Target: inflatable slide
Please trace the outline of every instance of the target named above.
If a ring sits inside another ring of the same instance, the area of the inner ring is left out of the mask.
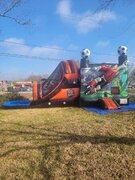
[[[33,88],[33,100],[32,105],[41,103],[45,103],[49,105],[58,104],[68,104],[72,102],[73,102],[79,98],[80,89],[79,76],[78,69],[75,61],[73,60],[67,60],[59,63],[59,64],[47,80],[44,80],[39,82],[34,83]]]

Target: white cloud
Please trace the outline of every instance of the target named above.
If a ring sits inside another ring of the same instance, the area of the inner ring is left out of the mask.
[[[24,40],[25,39],[9,38],[7,39],[6,39],[2,42],[0,44],[1,48],[2,46],[6,52],[7,53],[19,54],[31,56],[37,56],[44,57],[57,58],[61,52],[60,49],[60,47],[56,45],[51,45],[43,46],[39,47],[41,46],[31,46],[26,44]]]
[[[105,47],[109,46],[110,42],[109,40],[107,41],[98,41],[96,45],[96,46],[101,47]]]
[[[4,42],[6,42],[7,41],[12,43],[13,42],[17,44],[17,43],[20,44],[18,43],[24,44],[24,40],[21,38],[17,39],[19,38],[15,38],[11,37],[12,38],[5,39]]]
[[[79,32],[86,33],[100,27],[105,23],[114,20],[116,20],[116,16],[115,13],[112,12],[107,10],[102,10],[98,12],[94,13],[93,13],[90,11],[89,10],[81,14],[77,13],[71,11],[71,1],[69,0],[62,0],[58,3],[57,8],[57,14],[65,21],[73,25]]]
[[[64,0],[60,1],[57,7],[57,13],[64,17],[65,16],[70,16],[71,14],[71,2],[68,0]]]
[[[77,46],[73,44],[70,44],[64,49],[56,44],[52,45],[36,46],[27,44],[24,39],[20,38],[16,38],[12,37],[4,40],[1,42],[0,40],[0,44],[1,52],[12,54],[31,56],[36,57],[38,60],[38,57],[45,58],[49,60],[50,59],[58,60],[71,59],[75,59],[78,53],[77,51],[79,51]]]

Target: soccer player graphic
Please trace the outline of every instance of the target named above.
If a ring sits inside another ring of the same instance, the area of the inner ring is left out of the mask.
[[[97,67],[96,71],[102,70],[103,73],[104,74],[90,81],[89,85],[87,85],[86,90],[83,92],[86,94],[92,94],[96,92],[96,91],[100,91],[100,90],[114,79],[118,74],[120,70],[126,67],[127,59],[127,49],[125,46],[121,46],[118,48],[119,58],[118,60],[120,61],[118,65],[115,65],[111,67],[110,66],[104,65]]]

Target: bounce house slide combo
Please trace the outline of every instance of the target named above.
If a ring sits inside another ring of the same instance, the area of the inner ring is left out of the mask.
[[[121,47],[122,52],[120,55],[120,60],[118,64],[107,63],[97,64],[90,64],[88,58],[91,52],[87,49],[82,50],[82,56],[80,68],[78,69],[76,62],[73,60],[68,60],[60,62],[59,64],[47,80],[42,80],[38,82],[34,82],[33,87],[33,101],[26,101],[28,100],[20,101],[13,101],[7,102],[2,105],[5,107],[30,107],[58,105],[62,106],[73,105],[87,106],[96,105],[101,108],[110,110],[119,109],[121,105],[128,104],[129,100],[127,89],[128,89],[127,81],[128,79],[128,67],[123,63],[126,56],[122,56],[125,54]]]

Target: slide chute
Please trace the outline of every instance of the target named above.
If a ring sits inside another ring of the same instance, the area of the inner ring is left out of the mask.
[[[80,90],[79,75],[78,69],[75,61],[73,60],[67,60],[59,63],[59,64],[53,72],[49,77],[48,79],[43,81],[34,83],[33,88],[33,104],[36,103],[34,104],[41,102],[43,103],[46,102],[50,105],[55,102],[56,103],[62,102],[64,104],[68,104],[66,103],[72,102],[78,99],[79,97]]]

